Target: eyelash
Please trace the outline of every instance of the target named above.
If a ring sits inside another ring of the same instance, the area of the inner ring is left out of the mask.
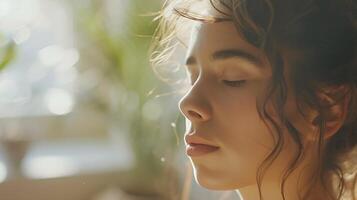
[[[240,87],[246,83],[246,80],[239,80],[235,81],[223,80],[223,82],[227,85],[231,87]]]
[[[247,82],[245,81],[247,80],[236,80],[232,81],[228,80],[223,80],[223,82],[227,85],[231,87],[240,87]],[[189,80],[191,87],[192,85],[192,81],[190,80],[193,80],[191,77]],[[191,76],[192,78],[192,73]]]

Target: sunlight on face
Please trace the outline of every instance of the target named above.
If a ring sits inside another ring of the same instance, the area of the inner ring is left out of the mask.
[[[190,156],[196,181],[201,185],[207,188],[221,190],[240,188],[255,183],[255,175],[258,167],[274,146],[273,138],[267,127],[259,116],[256,106],[257,99],[263,95],[271,77],[271,69],[262,52],[242,39],[231,22],[222,22],[211,24],[200,24],[194,29],[187,55],[186,65],[192,86],[179,103],[180,110],[186,116],[187,124],[186,137],[190,135],[206,143],[220,148],[216,151],[197,156]],[[276,163],[277,166],[284,167],[281,163],[285,163],[292,150],[285,147]]]
[[[187,65],[192,85],[191,89],[181,101],[180,106],[183,113],[191,123],[192,128],[196,134],[215,145],[221,147],[218,151],[198,157],[190,157],[193,165],[196,179],[199,184],[211,189],[230,187],[238,187],[251,184],[254,179],[256,168],[264,155],[272,145],[270,135],[266,127],[259,117],[256,107],[256,99],[264,89],[270,77],[269,68],[258,62],[254,63],[242,56],[233,56],[214,60],[213,55],[217,52],[229,50],[238,50],[254,57],[259,61],[263,62],[256,49],[240,38],[232,23],[226,23],[202,24],[196,27],[189,47]],[[237,86],[227,84],[227,81],[246,81],[242,84]]]

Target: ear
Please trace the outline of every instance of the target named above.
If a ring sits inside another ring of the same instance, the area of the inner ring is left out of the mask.
[[[325,120],[326,124],[323,135],[323,139],[328,139],[335,135],[345,122],[348,112],[348,108],[349,102],[351,98],[350,93],[348,93],[348,88],[345,86],[341,86],[337,87],[330,87],[325,89],[321,92],[317,92],[317,97],[322,108],[322,112],[321,112],[314,118],[313,123],[315,130],[319,130],[319,123],[321,119]]]

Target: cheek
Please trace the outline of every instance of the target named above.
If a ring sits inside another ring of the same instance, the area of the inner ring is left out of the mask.
[[[246,107],[242,107],[240,110],[242,111],[242,116],[236,117],[234,121],[231,122],[232,126],[222,133],[222,137],[220,137],[225,155],[227,160],[230,164],[231,168],[230,167],[231,172],[236,172],[237,176],[243,176],[239,180],[243,180],[247,179],[246,175],[254,180],[255,173],[259,164],[269,152],[273,149],[274,141],[272,136],[268,129],[264,123],[259,117],[256,111],[255,106],[250,108],[255,110],[250,110]],[[237,171],[243,172],[238,174]]]
[[[235,148],[238,150],[255,148],[256,147],[261,147],[266,149],[270,149],[273,144],[273,138],[264,122],[260,117],[256,107],[256,99],[258,95],[257,89],[250,87],[239,91],[238,89],[236,95],[232,95],[228,98],[222,98],[222,103],[216,104],[221,106],[216,110],[220,110],[219,117],[220,122],[219,123],[223,129],[222,132],[218,136],[224,145],[230,146]]]
[[[260,119],[256,106],[256,94],[248,91],[241,91],[241,93],[235,96],[225,100],[224,104],[218,104],[222,106],[218,109],[225,112],[220,113],[220,123],[222,128],[221,132],[217,135],[218,139],[222,146],[223,162],[230,163],[225,169],[226,179],[239,180],[237,183],[241,185],[250,184],[254,183],[256,171],[260,163],[264,158],[273,148],[274,140],[272,135],[262,119]]]

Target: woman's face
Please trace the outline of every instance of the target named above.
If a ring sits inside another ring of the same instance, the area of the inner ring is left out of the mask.
[[[195,178],[198,183],[206,188],[220,190],[241,188],[248,185],[255,184],[255,177],[258,167],[265,157],[274,147],[273,137],[268,128],[259,116],[256,106],[257,98],[262,97],[266,91],[271,75],[271,69],[262,52],[242,39],[231,22],[223,22],[210,24],[199,24],[194,29],[188,51],[186,65],[189,73],[192,86],[179,103],[180,110],[186,118],[186,129],[185,140],[189,138],[218,147],[218,149],[209,153],[199,154],[189,156],[193,166]],[[275,163],[275,169],[285,167],[281,164],[287,162],[293,151],[291,143],[286,140],[286,145]],[[288,106],[293,104],[287,102]]]

